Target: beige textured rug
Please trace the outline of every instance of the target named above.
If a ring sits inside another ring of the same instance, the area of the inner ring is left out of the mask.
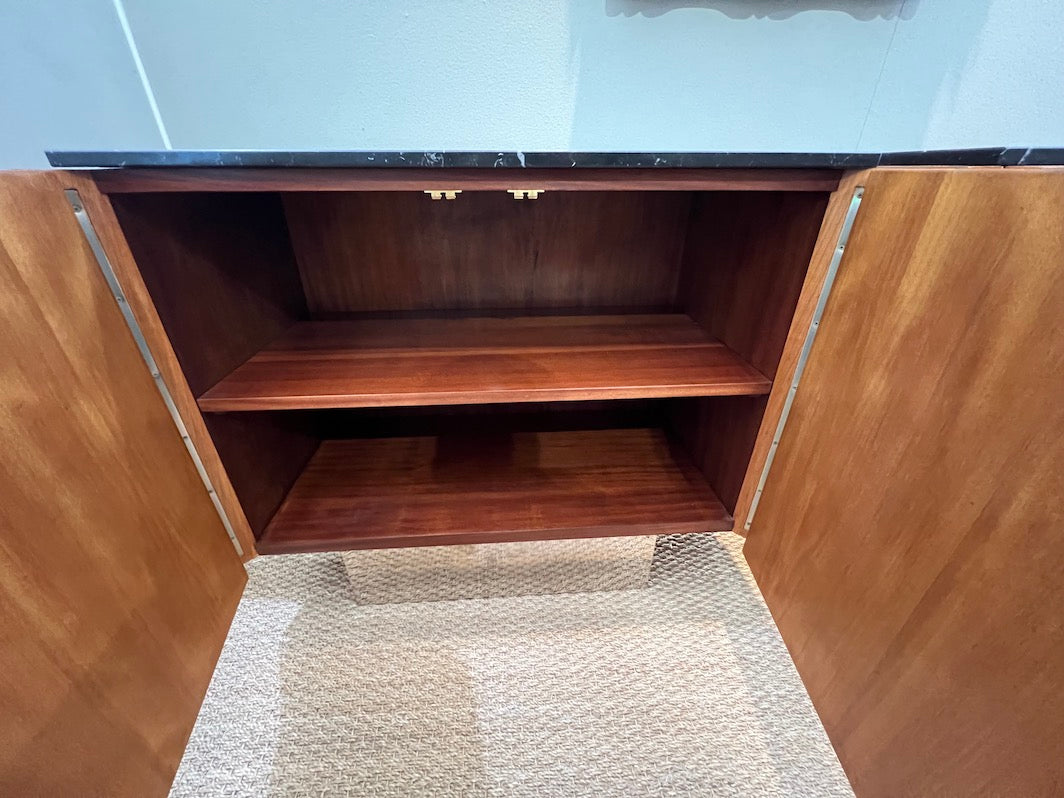
[[[438,568],[422,557],[417,566],[381,555],[346,564],[340,554],[263,557],[250,564],[248,585],[171,794],[176,797],[269,796],[851,796],[852,792],[741,556],[741,539],[727,533],[659,538],[645,588],[446,601],[455,556],[442,550]],[[499,593],[479,577],[477,595]],[[391,592],[404,603],[385,603]]]

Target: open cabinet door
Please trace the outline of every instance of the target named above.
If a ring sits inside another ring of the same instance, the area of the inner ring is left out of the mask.
[[[864,198],[745,546],[750,566],[858,796],[1010,795],[1043,796],[1064,794],[1064,171],[1053,169],[965,169],[878,169],[866,175]]]
[[[59,172],[0,173],[0,473],[0,795],[165,795],[178,765],[246,579],[245,571],[143,360],[63,191],[72,186],[92,192],[91,182]]]

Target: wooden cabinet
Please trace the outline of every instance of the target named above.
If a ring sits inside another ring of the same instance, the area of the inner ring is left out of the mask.
[[[234,489],[225,506],[246,550],[260,553],[729,529],[829,197],[840,179],[834,172],[620,171],[447,174],[446,180],[424,171],[357,171],[240,173],[236,182],[197,172],[101,174],[98,211],[137,287],[133,311],[147,318],[190,413],[204,420],[197,447]],[[538,191],[537,199],[517,199],[505,189]],[[432,199],[425,186],[455,199]]]
[[[2,176],[6,362],[0,413],[10,445],[3,455],[4,547],[4,670],[28,681],[25,694],[4,683],[3,757],[0,786],[66,784],[159,794],[172,778],[244,580],[239,556],[304,551],[749,528],[748,560],[859,795],[1003,792],[1058,784],[1061,699],[1064,599],[1055,579],[1063,560],[1061,392],[1064,173],[1055,169],[922,169],[866,171],[642,169],[534,170],[123,170]],[[116,728],[138,736],[152,754],[116,763]],[[123,712],[148,684],[170,696],[157,712]],[[121,628],[113,650],[92,641]],[[114,679],[115,656],[136,679]],[[71,631],[75,609],[86,617],[81,637]],[[160,647],[182,655],[160,664]]]

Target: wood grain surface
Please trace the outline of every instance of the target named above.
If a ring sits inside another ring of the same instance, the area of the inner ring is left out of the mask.
[[[545,189],[549,191],[603,190],[608,191],[654,190],[663,191],[708,190],[758,191],[832,191],[838,184],[839,172],[831,170],[694,168],[686,169],[591,168],[578,169],[388,168],[383,169],[361,168],[310,169],[284,168],[166,168],[95,169],[91,174],[104,193],[216,191],[411,191],[452,189],[505,191],[509,189]]]
[[[242,548],[244,560],[254,558],[254,536],[242,506],[203,419],[173,344],[141,274],[140,265],[134,258],[109,198],[101,194],[87,173],[63,173],[65,187],[78,189],[86,211],[94,227],[164,380]],[[160,231],[163,240],[173,237],[165,231]],[[164,308],[171,309],[169,296],[163,303]]]
[[[713,335],[766,376],[775,377],[780,364],[830,195],[822,193],[742,193],[714,192],[696,195],[693,202],[677,300],[681,308]],[[735,513],[744,483],[758,481],[761,469],[751,469],[751,458],[766,412],[764,397],[690,400],[672,404],[672,426],[727,508]],[[777,404],[771,424],[773,431],[780,408]]]
[[[204,420],[242,506],[252,531],[258,538],[321,441],[315,427],[315,419],[307,418],[308,414],[278,411],[254,413],[206,413]]]
[[[503,192],[470,193],[452,201],[434,201],[417,192],[328,194],[298,193],[284,196],[291,234],[311,314],[371,311],[633,307],[671,308],[674,303],[690,200],[689,192],[636,192],[549,193],[534,201],[516,201]]]
[[[113,196],[111,202],[138,268],[193,393],[199,395],[296,322],[307,318],[307,308],[279,197],[271,195],[161,195]]]
[[[1064,441],[1064,169],[984,169],[881,169],[867,175],[864,200],[744,552],[858,796],[1049,796],[1064,793]]]
[[[855,189],[864,184],[871,172],[859,171],[846,174],[835,192],[829,198],[805,273],[804,278],[783,344],[772,373],[774,380],[749,456],[747,469],[733,511],[736,521],[736,532],[746,535],[745,524],[776,429],[780,415],[784,407],[794,374],[834,250],[838,243],[841,229]]]
[[[732,520],[689,460],[670,445],[662,431],[651,429],[608,430],[325,441],[292,489],[259,542],[260,553],[474,543],[640,534],[645,535],[730,529]]]
[[[768,393],[770,382],[682,314],[660,315],[335,321],[297,324],[287,333],[200,397],[200,408],[210,411],[424,405]]]
[[[294,323],[307,317],[307,308],[279,196],[255,193],[234,195],[210,194],[155,194],[115,195],[109,198],[153,305],[191,391],[199,395],[280,335]],[[307,434],[298,420],[265,413],[255,418],[216,416],[205,420],[210,436],[209,450],[220,459],[252,534],[259,535],[319,442]],[[190,413],[200,413],[194,404]]]
[[[695,196],[686,241],[678,301],[680,308],[760,371],[772,378],[776,373],[828,202],[828,193],[747,193],[711,192]]]
[[[750,453],[763,417],[767,401],[767,396],[743,396],[671,399],[662,404],[667,417],[666,426],[689,453],[729,512],[734,512],[742,486],[749,473]]]
[[[5,443],[0,449],[0,795],[166,796],[247,577],[62,192],[79,179],[60,172],[0,174],[0,435]]]

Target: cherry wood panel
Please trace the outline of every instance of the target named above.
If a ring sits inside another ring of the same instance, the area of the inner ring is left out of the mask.
[[[300,413],[264,412],[265,413],[207,414],[204,420],[243,508],[249,525],[256,536],[260,535],[320,442],[313,420]]]
[[[623,535],[695,532],[730,529],[732,520],[695,468],[680,451],[672,448],[661,430],[639,429],[374,439],[324,442],[292,489],[259,542],[260,553],[271,553]]]
[[[733,514],[744,482],[747,477],[751,453],[766,409],[767,395],[677,399],[669,401],[665,406],[669,429],[684,446],[726,508]]]
[[[293,411],[275,411],[278,416],[308,416],[313,420],[310,428],[322,439],[396,437],[419,437],[439,435],[608,429],[650,427],[662,427],[665,419],[664,406],[675,400],[643,399],[557,402],[507,403],[479,405],[416,406]],[[235,418],[263,415],[267,413],[228,413],[224,414],[207,414],[208,418]]]
[[[1059,795],[1064,787],[1064,589],[1064,401],[1064,227],[1064,169],[881,170],[867,176],[864,200],[745,548],[747,559],[848,774],[859,796],[956,795]]]
[[[280,199],[270,194],[222,195],[218,194],[147,194],[111,197],[114,210],[188,386],[198,396],[297,321],[308,314]],[[223,465],[252,534],[259,535],[318,443],[292,421],[267,416],[241,420],[217,419],[207,421],[212,445]],[[189,412],[199,413],[194,403]]]
[[[388,169],[354,168],[346,169],[190,168],[128,169],[98,170],[91,173],[104,193],[216,191],[416,191],[434,189],[493,190],[521,189],[627,191],[633,190],[832,191],[838,184],[839,172],[828,170],[776,169],[647,169],[631,168],[531,169],[420,169],[416,168]]]
[[[684,315],[662,315],[333,321],[300,323],[199,398],[200,408],[210,411],[424,405],[768,393],[770,382]]]
[[[745,476],[733,511],[736,521],[735,530],[740,534],[746,535],[745,524],[794,374],[834,250],[838,243],[840,232],[855,189],[864,183],[871,172],[865,171],[846,173],[837,191],[830,195],[807,266],[804,278],[777,363],[771,372],[774,377],[773,383],[749,457]]]
[[[680,285],[679,305],[713,335],[770,378],[776,375],[829,197],[825,193],[741,194],[715,192],[696,195],[692,209]],[[755,485],[761,472],[750,469],[750,459],[767,406],[763,398],[676,402],[672,407],[672,426],[729,510],[736,510],[744,482],[749,477]]]
[[[453,201],[434,201],[418,193],[286,194],[285,205],[309,307],[313,314],[362,311],[643,307],[671,308],[674,302],[690,200],[688,192],[552,193],[533,201],[516,201],[502,192],[465,194]]]
[[[691,213],[678,299],[680,307],[715,336],[770,378],[775,375],[830,196],[825,193],[736,194],[716,192],[696,195]]]
[[[205,424],[167,331],[146,286],[138,264],[134,258],[109,198],[99,193],[88,175],[65,173],[66,186],[80,189],[81,199],[99,237],[166,384],[240,544],[245,560],[254,557],[254,536],[237,495]],[[173,241],[173,233],[167,231],[164,220],[160,220],[162,242],[143,255],[159,254],[165,257],[168,252],[167,240]],[[200,296],[190,285],[184,293],[188,297],[189,313],[195,315],[195,304],[201,302],[210,304],[212,300]],[[170,317],[177,315],[179,324],[183,322],[173,297],[164,297],[162,303]],[[185,355],[195,358],[204,355],[192,352]],[[187,260],[171,265],[184,266]],[[144,271],[152,273],[150,264]],[[194,246],[194,241],[189,241],[187,246]]]
[[[180,759],[246,579],[243,568],[113,300],[62,190],[76,185],[85,197],[96,190],[75,175],[39,172],[0,175],[0,449],[0,793],[13,796],[46,795],[165,796]]]
[[[247,194],[238,197],[214,194],[113,196],[112,205],[146,286],[192,391],[199,395],[297,321],[307,317],[307,307],[291,247],[282,206],[277,195]]]

